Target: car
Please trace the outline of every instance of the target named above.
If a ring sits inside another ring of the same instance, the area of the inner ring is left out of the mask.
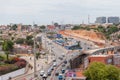
[[[40,76],[43,76],[45,72],[43,71],[45,70],[41,70],[40,72]]]
[[[50,67],[47,72],[47,75],[50,76],[51,76],[51,73],[52,71]]]
[[[53,67],[56,67],[57,65],[57,63],[55,61],[53,64]]]
[[[65,64],[62,64],[62,67],[65,67]]]
[[[62,53],[62,57],[65,57],[65,53]]]
[[[63,58],[61,57],[58,58],[61,60],[63,60]]]
[[[63,75],[61,74],[58,75],[58,80],[62,80],[63,79]]]
[[[53,65],[50,67],[51,71],[54,70],[54,66]]]
[[[56,72],[55,75],[58,76],[59,74],[59,72]]]
[[[67,64],[67,60],[66,61],[65,59],[64,64]]]
[[[47,72],[47,75],[50,76],[51,76],[51,72]]]
[[[44,73],[42,77],[45,78],[47,78],[47,74]]]
[[[53,62],[56,62],[56,59],[54,59]]]
[[[63,69],[61,71],[63,75],[65,73],[65,69]]]

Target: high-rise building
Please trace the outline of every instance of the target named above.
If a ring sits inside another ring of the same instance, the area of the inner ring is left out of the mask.
[[[106,17],[97,17],[95,23],[99,23],[102,24],[106,23]]]
[[[118,24],[120,21],[119,17],[108,17],[108,23]]]

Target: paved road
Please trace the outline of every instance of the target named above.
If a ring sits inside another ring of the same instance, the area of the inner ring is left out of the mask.
[[[61,46],[56,44],[57,43],[52,42],[52,40],[51,40],[47,38],[46,38],[45,34],[40,34],[41,37],[42,35],[42,42],[44,47],[47,48],[48,51],[52,54],[54,54],[57,61],[58,66],[59,64],[58,68],[53,71],[52,76],[47,79],[47,80],[51,80],[49,79],[53,80],[57,80],[57,77],[53,74],[57,71],[56,70],[60,72],[62,67],[61,66],[63,62],[64,61],[57,59],[63,55],[63,53],[64,53],[67,59],[68,60],[74,56],[77,56],[79,54],[73,54],[75,55],[71,54],[66,55],[67,52],[68,54],[68,50],[67,50]],[[40,66],[38,73],[37,71],[37,75],[40,75],[40,73],[39,73],[41,68],[45,70],[47,73],[47,71],[50,67],[52,64],[51,62],[49,65],[47,65],[43,64],[46,65],[42,68],[39,64],[39,68]],[[32,76],[33,77],[34,76],[33,72],[30,74],[24,74],[26,75],[22,76],[23,78],[15,79],[18,80],[23,80],[23,79],[24,77],[28,79],[26,80],[30,80]],[[84,42],[81,42],[81,44],[84,48],[85,49],[87,50],[89,48],[86,48],[92,44],[90,44],[86,43],[86,41],[82,41]],[[41,77],[37,77],[35,78],[39,78],[39,80],[41,79]],[[52,57],[51,60],[53,59]]]
[[[58,80],[58,76],[55,76],[55,74],[57,72],[61,73],[62,68],[63,69],[62,65],[65,64],[63,63],[64,60],[67,60],[68,62],[69,63],[69,60],[72,59],[73,57],[78,56],[81,53],[77,51],[77,52],[74,52],[72,54],[67,54],[67,55],[65,55],[66,58],[62,61],[59,62],[59,66],[54,70],[54,72],[52,73],[52,77],[50,79],[47,80]],[[83,41],[81,40],[81,45],[83,47],[84,50],[89,50],[89,49],[93,49],[97,47],[95,45],[93,45],[93,43],[90,43],[88,41],[85,41],[83,40]],[[68,64],[64,68],[66,68],[69,64]],[[62,47],[58,45],[59,47]],[[57,51],[58,52],[60,48]],[[65,74],[62,75],[64,76]],[[60,54],[59,55],[60,56]],[[56,51],[56,50],[55,50]]]

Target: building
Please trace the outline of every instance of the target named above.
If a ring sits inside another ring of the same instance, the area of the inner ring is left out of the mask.
[[[118,67],[120,67],[120,54],[117,54],[113,55],[113,64]]]
[[[112,55],[93,55],[89,57],[89,63],[96,62],[100,62],[106,64],[113,64],[113,59]]]
[[[108,23],[119,24],[120,20],[119,17],[108,17],[107,21],[108,19]]]
[[[84,71],[83,71],[79,69],[75,69],[74,71],[69,71],[65,74],[66,78],[66,80],[86,80],[86,78],[83,74]]]
[[[102,24],[106,23],[106,17],[97,17],[95,23],[99,23]]]
[[[20,32],[22,28],[22,24],[18,24],[17,26],[17,30]]]

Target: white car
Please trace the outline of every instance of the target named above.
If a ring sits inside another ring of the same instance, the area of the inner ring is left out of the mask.
[[[43,74],[43,78],[47,78],[47,74]]]
[[[55,61],[53,64],[53,67],[56,67],[57,65],[57,63]]]
[[[43,76],[45,72],[43,71],[45,70],[41,70],[40,72],[40,76]]]

